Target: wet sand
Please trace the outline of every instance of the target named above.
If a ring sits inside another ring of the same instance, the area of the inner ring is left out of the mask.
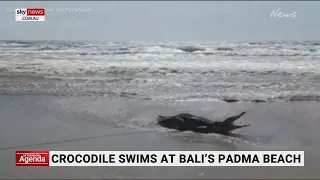
[[[18,178],[31,179],[47,178],[116,179],[201,179],[230,178],[234,179],[245,178],[288,178],[292,179],[313,178],[320,178],[320,159],[319,155],[320,145],[320,103],[312,102],[245,103],[197,102],[175,102],[116,99],[104,97],[97,98],[81,97],[29,96],[15,95],[0,95],[0,115],[1,119],[0,134],[0,155],[2,162],[0,166],[0,179]],[[15,150],[41,150],[126,150],[245,150],[305,150],[305,167],[170,167],[22,167],[15,167]],[[157,114],[170,115],[182,112],[194,113],[214,119],[222,119],[227,116],[236,114],[242,111],[247,112],[238,123],[252,123],[252,126],[236,131],[244,136],[240,138],[231,138],[218,135],[201,135],[189,132],[181,133],[165,130],[154,124]]]

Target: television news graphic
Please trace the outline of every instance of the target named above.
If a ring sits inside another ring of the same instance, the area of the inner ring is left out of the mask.
[[[38,150],[38,151],[31,150],[29,151],[16,151],[16,166],[49,166],[49,151]]]
[[[45,21],[45,8],[22,8],[18,9],[15,9],[15,20],[18,21]]]
[[[304,166],[304,151],[16,151],[16,166],[94,166]]]

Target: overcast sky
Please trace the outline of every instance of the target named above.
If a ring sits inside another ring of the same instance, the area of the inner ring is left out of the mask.
[[[106,1],[94,2],[85,1],[81,2],[60,2],[56,1],[48,2],[4,2],[0,2],[1,16],[0,39],[13,40],[100,40],[123,41],[137,40],[146,41],[153,41],[160,40],[164,41],[189,40],[243,40],[247,41],[266,40],[320,40],[320,2],[244,2],[210,2],[202,1],[172,2],[168,1],[160,2],[110,2]],[[27,8],[29,7],[43,7],[53,10],[53,12],[47,12],[45,22],[15,22],[14,11],[15,8]],[[286,18],[271,18],[270,15],[273,10],[277,10],[279,7],[282,13],[291,13],[296,12],[296,17]],[[74,9],[78,8],[87,9],[91,8],[89,12],[67,12],[66,8]],[[59,12],[56,10],[62,8],[66,12]]]

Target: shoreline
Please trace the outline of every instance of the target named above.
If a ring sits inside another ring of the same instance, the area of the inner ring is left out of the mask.
[[[288,178],[292,179],[311,178],[317,179],[320,175],[317,169],[319,166],[320,158],[317,153],[320,149],[320,134],[318,130],[320,126],[320,114],[319,109],[320,103],[314,102],[252,103],[187,102],[150,101],[144,100],[120,99],[101,97],[65,97],[39,96],[8,96],[0,95],[0,117],[2,117],[0,148],[1,165],[0,178],[14,178],[29,179],[52,178],[61,179],[65,178],[88,179],[188,179],[211,179],[220,178],[235,179],[244,178],[253,179],[262,178],[267,179]],[[66,167],[14,167],[14,151],[23,149],[33,150],[94,150],[109,151],[126,150],[132,151],[137,150],[209,150],[305,150],[305,167]],[[226,116],[242,111],[247,111],[246,115],[240,119],[239,123],[251,122],[252,126],[236,132],[246,136],[242,138],[230,138],[214,134],[210,135],[202,135],[190,132],[180,133],[165,130],[153,125],[154,117],[159,114],[167,115],[184,112],[193,113],[214,119],[222,119]],[[26,145],[29,144],[38,144],[37,146],[21,147],[4,150],[5,147]]]

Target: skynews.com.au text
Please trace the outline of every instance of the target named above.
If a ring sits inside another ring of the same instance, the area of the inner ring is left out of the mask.
[[[43,8],[17,8],[19,9],[15,9],[15,20],[18,21],[45,21],[45,9]]]
[[[91,8],[17,8],[15,9],[7,8],[7,12],[15,12],[15,20],[18,21],[45,21],[45,15],[48,13],[54,12],[65,13],[77,13],[77,12],[81,13],[83,12],[84,13],[91,12]]]

